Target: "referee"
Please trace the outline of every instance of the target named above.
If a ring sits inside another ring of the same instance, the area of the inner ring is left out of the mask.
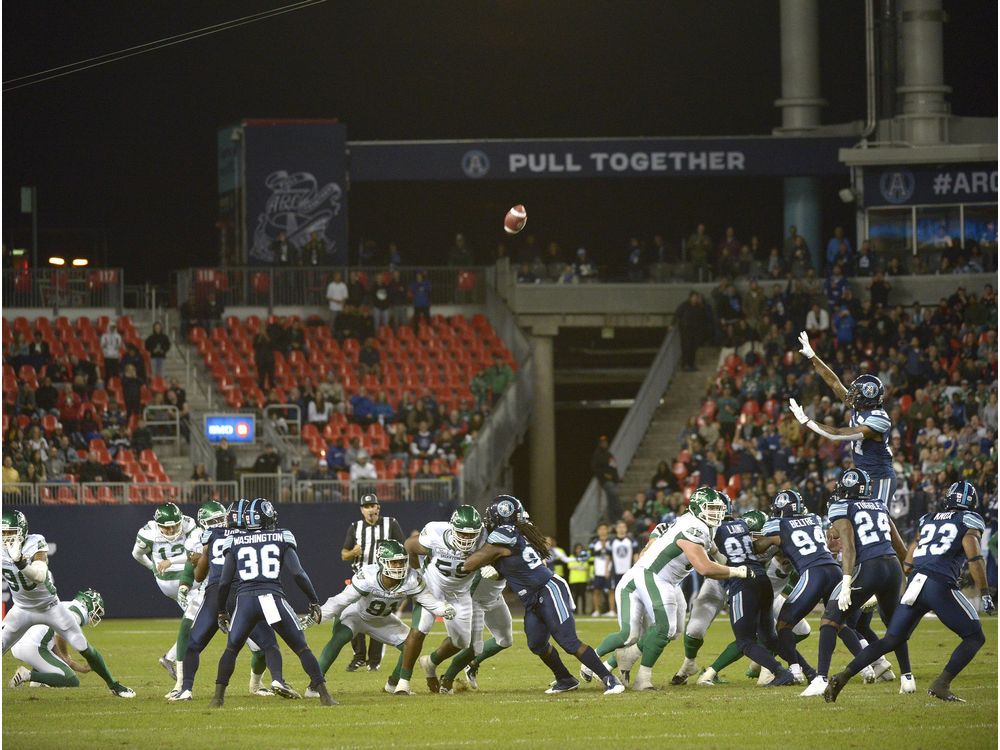
[[[341,554],[343,561],[350,562],[355,573],[363,565],[374,564],[377,545],[382,540],[393,539],[403,543],[405,539],[401,528],[396,519],[389,517],[380,517],[380,505],[376,494],[364,494],[360,500],[362,519],[349,526]],[[347,671],[353,672],[367,665],[368,671],[378,671],[382,656],[383,644],[371,637],[366,659],[365,637],[363,633],[353,637],[354,658],[347,667]]]

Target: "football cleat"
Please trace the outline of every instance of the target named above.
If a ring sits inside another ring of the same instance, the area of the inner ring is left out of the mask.
[[[772,673],[772,679],[763,687],[778,687],[794,685],[795,683],[794,677],[791,671],[787,670],[782,670],[776,675]]]
[[[932,682],[928,689],[928,694],[943,701],[950,702],[967,702],[953,693],[950,688],[950,684],[939,677]]]
[[[288,684],[274,679],[271,684],[271,689],[274,694],[287,699],[300,699],[301,695]]]
[[[609,675],[602,680],[605,686],[604,695],[613,695],[620,694],[625,692],[625,686],[613,675]]]
[[[652,680],[652,668],[640,665],[632,685],[632,690],[636,691],[655,690]]]
[[[250,695],[257,697],[272,697],[276,694],[269,688],[262,686],[257,687],[257,688],[250,690]]]
[[[605,617],[617,617],[617,613],[614,611],[609,611],[604,613],[600,616]]]
[[[172,702],[191,701],[193,696],[191,690],[183,690],[179,691],[170,691],[174,695],[168,694],[167,699]]]
[[[624,674],[630,671],[641,658],[641,652],[636,644],[615,651],[620,671]]]
[[[176,681],[177,678],[176,661],[168,659],[166,655],[165,655],[159,659],[159,663],[169,674],[172,680]]]
[[[395,690],[397,683],[393,682],[390,680],[385,683],[383,688],[384,692],[389,694],[393,694]],[[311,697],[307,695],[306,697]]]
[[[621,679],[624,685],[628,686],[630,682],[630,676],[631,670],[621,670]]]
[[[469,665],[465,668],[464,673],[470,689],[477,690],[478,686],[477,676],[479,667],[474,663]]]
[[[768,669],[763,667],[759,667],[759,675],[757,681],[757,686],[762,687],[768,687],[775,679],[775,674]],[[793,685],[795,681],[794,673],[789,672],[792,676]]]
[[[713,686],[726,683],[726,681],[721,679],[715,671],[715,670],[710,667],[703,670],[696,684],[702,686]]]
[[[874,675],[873,681],[882,679],[884,674],[888,673],[892,674],[891,664],[884,656],[879,658],[876,662],[871,665]],[[894,679],[894,674],[888,679],[890,680]]]
[[[671,680],[671,685],[679,685],[686,684],[688,677],[698,674],[699,668],[695,660],[686,657],[678,671]]]
[[[368,672],[375,672],[379,671],[380,667],[380,664],[376,664],[374,665],[368,664],[367,669]]]
[[[901,685],[899,690],[900,694],[909,694],[916,693],[916,683],[912,673],[902,675],[900,679]]]
[[[310,686],[304,691],[303,697],[307,699],[319,698],[320,696],[319,692],[315,690]]]
[[[818,676],[814,678],[807,688],[798,695],[801,697],[811,697],[824,695],[828,682],[827,678],[818,675]]]
[[[581,664],[579,672],[581,677],[584,681],[589,683],[593,679],[594,675],[593,671],[583,664]]]
[[[895,681],[896,677],[893,671],[890,669],[880,675],[878,679],[885,682],[890,682]]]
[[[748,679],[759,679],[761,672],[761,666],[755,662],[751,662],[750,667],[746,670],[745,675]]]
[[[580,684],[578,680],[572,677],[562,679],[558,680],[551,684],[549,688],[545,690],[545,694],[557,694],[577,690]]]
[[[823,693],[824,700],[829,703],[835,702],[840,692],[846,685],[851,677],[845,672],[835,674],[830,677],[826,688]]]
[[[110,687],[110,692],[117,697],[124,698],[135,698],[137,693],[133,690],[116,682]]]
[[[792,673],[795,680],[795,684],[806,684],[807,681],[802,669],[801,665],[797,663],[789,664],[789,669]]]
[[[400,679],[393,690],[393,695],[416,695],[410,688],[409,680]]]
[[[453,684],[451,680],[446,679],[442,679],[440,684],[439,693],[445,695],[450,695],[454,693]]]
[[[862,669],[861,674],[864,684],[872,684],[876,681],[874,669],[870,666],[867,666]]]
[[[18,688],[26,682],[29,682],[31,673],[30,670],[23,666],[19,666],[9,682],[9,688]]]
[[[355,672],[362,668],[362,667],[366,666],[366,660],[362,659],[355,658],[347,665],[346,670],[348,672]]]
[[[179,688],[175,687],[166,694],[164,696],[165,699],[169,700],[173,700],[183,691]]]
[[[431,693],[438,693],[440,689],[440,683],[436,673],[436,666],[431,659],[431,655],[423,655],[418,660],[418,664],[425,671],[427,685]]]

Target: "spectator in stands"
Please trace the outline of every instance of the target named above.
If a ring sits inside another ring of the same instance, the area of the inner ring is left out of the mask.
[[[830,308],[835,309],[841,304],[844,290],[848,287],[846,279],[843,275],[843,268],[839,263],[833,266],[831,274],[824,284],[824,291]]]
[[[430,427],[436,426],[437,420],[428,405],[427,399],[421,398],[417,402],[406,417],[407,426],[408,432],[412,433],[418,430],[421,422],[427,422]]]
[[[330,322],[331,330],[335,329],[337,318],[339,314],[343,311],[344,305],[348,298],[348,290],[347,285],[343,282],[343,278],[341,272],[335,271],[331,280],[326,289],[326,297],[330,311]]]
[[[843,346],[847,346],[853,343],[856,324],[856,320],[852,315],[848,305],[843,305],[838,312],[833,321],[833,327],[836,334],[838,345]]]
[[[38,372],[51,361],[51,354],[49,346],[43,339],[41,331],[36,330],[33,336],[33,340],[28,347],[28,351],[26,359],[26,363],[32,365]]]
[[[291,321],[285,335],[286,353],[299,352],[308,358],[308,348],[306,342],[306,336],[303,324],[301,320],[296,319]]]
[[[728,440],[732,439],[735,432],[736,422],[739,415],[740,408],[740,404],[733,395],[733,391],[731,387],[726,385],[723,390],[723,394],[717,401],[717,418],[722,436]]]
[[[14,464],[12,455],[8,453],[3,457],[2,484],[6,487],[8,485],[20,482],[20,475]],[[9,494],[5,492],[5,501],[7,494]]]
[[[573,266],[576,277],[583,282],[598,281],[598,272],[596,267],[592,262],[585,247],[579,247],[576,252],[576,258]],[[518,283],[534,283],[534,278],[530,281],[524,280],[523,282],[519,274]],[[530,268],[527,273],[530,275]]]
[[[695,371],[697,347],[711,338],[712,326],[710,315],[699,292],[692,291],[687,300],[680,305],[675,313],[675,323],[680,333],[682,356],[682,366],[685,371]]]
[[[850,263],[852,254],[850,241],[846,236],[842,226],[837,226],[834,230],[834,236],[827,242],[826,251],[826,265],[827,269],[832,269],[835,264],[845,262]]]
[[[277,454],[273,445],[267,444],[264,448],[264,452],[257,457],[252,467],[252,473],[273,474],[279,471],[281,464],[281,457]]]
[[[601,435],[591,459],[590,466],[591,472],[603,489],[606,500],[606,517],[616,521],[621,515],[621,506],[619,497],[618,484],[620,479],[615,458],[609,449],[609,442],[607,436]]]
[[[345,460],[348,467],[357,462],[358,456],[364,449],[362,446],[360,437],[356,436],[351,438],[345,451]]]
[[[47,482],[47,476],[44,464],[34,460],[27,465],[25,474],[20,481],[26,483],[34,484]]]
[[[879,307],[887,307],[889,294],[891,290],[891,286],[881,271],[876,271],[873,279],[869,286],[871,303]]]
[[[308,406],[307,413],[307,421],[315,426],[321,433],[329,422],[334,410],[333,404],[327,402],[322,392],[319,392],[315,400],[311,401]]]
[[[357,461],[350,466],[349,472],[351,481],[368,480],[374,480],[378,479],[376,470],[374,466],[370,461],[370,457],[366,450],[358,451],[357,457]]]
[[[59,414],[56,405],[60,394],[53,384],[52,379],[47,376],[42,379],[42,383],[35,391],[35,400],[37,409],[44,413],[51,414]]]
[[[630,239],[627,254],[626,269],[628,280],[632,282],[640,282],[644,280],[646,273],[646,267],[644,253],[644,249],[641,242],[638,238],[634,237]]]
[[[98,381],[98,371],[95,364],[86,359],[80,359],[75,355],[70,355],[69,359],[71,372],[75,383],[77,378],[82,376],[88,389],[93,389]]]
[[[258,372],[258,385],[263,390],[266,384],[272,387],[276,385],[275,378],[275,350],[270,338],[265,330],[261,329],[254,339],[253,344],[255,364]]]
[[[325,241],[322,235],[318,232],[312,232],[309,239],[303,247],[300,261],[301,265],[314,268],[325,264],[327,250]]]
[[[287,235],[284,231],[280,231],[274,241],[271,242],[270,247],[272,261],[272,265],[280,267],[287,267],[297,265],[297,260],[294,246],[288,240]]]
[[[360,308],[365,304],[367,296],[367,284],[365,279],[359,271],[350,271],[347,284],[348,290],[348,295],[347,304],[355,308]]]
[[[122,392],[125,404],[126,412],[129,417],[140,414],[142,410],[142,389],[143,383],[138,376],[134,365],[130,363],[125,368],[123,377],[121,379]]]
[[[236,480],[236,476],[237,458],[234,451],[230,448],[228,440],[222,437],[215,451],[215,460],[216,466],[215,477],[216,481],[223,482],[232,482]]]
[[[421,319],[430,326],[431,284],[423,271],[418,271],[415,276],[415,280],[410,284],[409,295],[413,305],[413,315],[411,321],[414,330],[418,330]]]
[[[348,467],[346,452],[343,445],[343,438],[338,437],[333,442],[329,443],[326,449],[325,464],[332,472],[346,471]]]
[[[402,460],[405,464],[409,459],[409,452],[410,442],[406,430],[405,424],[401,422],[395,422],[387,426],[387,432],[389,436],[389,446],[388,450],[389,458],[393,460]]]
[[[125,353],[121,361],[121,367],[123,371],[130,365],[134,367],[137,377],[145,383],[147,380],[147,376],[144,359],[135,344],[130,343],[125,346]]]
[[[265,329],[270,340],[273,350],[287,355],[288,349],[288,329],[285,317],[272,316],[268,321]]]
[[[131,437],[131,446],[133,450],[138,453],[147,449],[152,449],[153,444],[151,431],[144,419],[140,418],[132,432]]]
[[[196,463],[189,481],[196,482],[207,482],[211,481],[204,463]]]
[[[783,241],[783,255],[786,263],[790,263],[795,255],[796,250],[804,245],[804,239],[800,239],[796,225],[790,225],[788,234]]]
[[[358,374],[362,378],[369,374],[373,374],[377,377],[381,377],[381,352],[376,348],[374,339],[370,337],[366,339],[359,353],[359,361]]]
[[[695,269],[700,275],[700,269],[705,268],[715,259],[712,257],[713,247],[712,240],[706,233],[706,229],[705,224],[699,223],[694,231],[687,239],[685,246],[686,255],[688,262],[692,264]]]
[[[106,383],[112,378],[118,376],[120,369],[120,358],[123,341],[114,323],[110,323],[107,330],[100,338],[100,343],[105,365],[104,379]]]
[[[7,358],[15,370],[19,370],[22,365],[27,363],[27,359],[29,351],[29,344],[20,331],[15,331],[14,336],[14,340],[8,349]]]
[[[562,267],[555,279],[556,284],[574,284],[580,282],[575,271],[575,266],[567,263],[562,265]]]
[[[150,356],[153,377],[162,377],[164,373],[165,359],[171,347],[171,343],[168,336],[163,332],[163,328],[161,323],[157,321],[153,325],[152,333],[145,339],[145,347]]]
[[[469,247],[463,234],[459,233],[455,237],[455,241],[448,254],[448,266],[454,268],[464,268],[476,265],[474,255]]]
[[[491,405],[496,403],[504,391],[514,380],[514,374],[512,369],[499,355],[495,355],[492,366],[483,370],[474,377],[470,385],[470,389],[476,398],[477,409],[487,404]]]
[[[526,263],[519,264],[517,275],[517,283],[522,284],[535,284],[540,282],[540,280],[533,270],[530,264]]]
[[[660,461],[655,472],[650,481],[650,490],[654,493],[658,490],[663,490],[667,492],[672,492],[680,490],[677,479],[669,465],[666,461]]]
[[[382,425],[386,425],[393,420],[395,413],[385,390],[379,390],[378,394],[373,407],[373,413],[378,422]]]
[[[364,425],[368,425],[375,421],[376,417],[374,410],[374,403],[368,395],[367,390],[364,386],[360,386],[357,393],[351,397],[350,402],[351,409],[350,416],[351,421]]]
[[[829,330],[831,325],[829,313],[817,303],[814,303],[806,316],[805,323],[805,329],[811,335],[818,335]]]
[[[407,314],[406,310],[409,300],[407,290],[402,281],[401,274],[399,270],[393,270],[388,284],[392,323],[396,327],[406,324]]]
[[[376,279],[376,283],[371,294],[370,305],[372,312],[373,327],[376,332],[383,326],[388,327],[392,325],[391,309],[392,305],[388,274],[380,272]]]
[[[414,435],[409,448],[410,454],[412,458],[421,459],[428,459],[432,458],[436,455],[437,449],[433,435],[430,430],[430,426],[427,420],[420,420],[417,431]]]
[[[317,388],[317,395],[321,393],[328,403],[332,404],[334,411],[343,412],[345,408],[344,401],[344,393],[343,386],[337,381],[336,376],[332,370],[327,372],[324,380]]]
[[[439,431],[434,443],[437,447],[437,456],[450,463],[455,461],[458,456],[462,453],[462,444],[448,428],[444,427]]]

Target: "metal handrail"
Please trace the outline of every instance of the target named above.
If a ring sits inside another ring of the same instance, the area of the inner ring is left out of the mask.
[[[151,405],[144,406],[143,417],[152,432],[152,442],[157,443],[167,443],[172,442],[179,449],[181,441],[180,418],[180,410],[174,405]],[[172,434],[163,434],[158,428],[172,426]],[[167,414],[167,419],[154,417],[159,413]]]

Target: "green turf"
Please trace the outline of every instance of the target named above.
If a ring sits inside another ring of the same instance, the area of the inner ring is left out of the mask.
[[[934,619],[928,619],[918,628],[910,647],[918,685],[917,695],[898,696],[898,682],[866,686],[856,677],[834,705],[798,697],[796,689],[760,689],[743,677],[745,660],[725,670],[729,685],[669,687],[669,680],[684,656],[679,642],[669,644],[653,674],[659,691],[604,697],[595,682],[563,696],[544,696],[550,673],[526,649],[519,622],[515,622],[515,646],[486,663],[480,673],[480,691],[445,696],[428,694],[418,666],[412,683],[418,696],[391,697],[380,690],[393,658],[388,650],[382,673],[345,673],[349,647],[329,672],[329,687],[341,705],[322,709],[315,700],[288,701],[247,696],[248,657],[242,654],[224,710],[208,710],[221,640],[213,642],[204,656],[192,703],[170,705],[161,697],[172,685],[157,661],[176,631],[173,623],[163,620],[109,620],[86,633],[104,654],[116,677],[139,693],[131,702],[112,697],[94,675],[84,675],[80,689],[7,689],[6,684],[16,665],[10,655],[3,657],[3,741],[12,748],[205,747],[214,749],[272,747],[276,750],[375,747],[425,748],[490,747],[592,747],[603,740],[620,749],[665,747],[734,748],[749,742],[761,747],[800,748],[968,748],[997,747],[997,620],[985,619],[987,644],[953,686],[968,704],[946,704],[927,695],[925,688],[945,663],[957,639]],[[727,621],[719,619],[710,630],[698,662],[707,666],[731,637]],[[613,627],[613,620],[585,618],[579,622],[580,637],[594,645]],[[294,656],[284,649],[287,680],[301,690],[307,682]],[[317,654],[329,631],[326,626],[310,629],[309,640]],[[799,647],[810,658],[816,658],[816,633]],[[444,629],[439,624],[427,643],[436,646]],[[842,645],[834,657],[834,669],[846,662]]]

